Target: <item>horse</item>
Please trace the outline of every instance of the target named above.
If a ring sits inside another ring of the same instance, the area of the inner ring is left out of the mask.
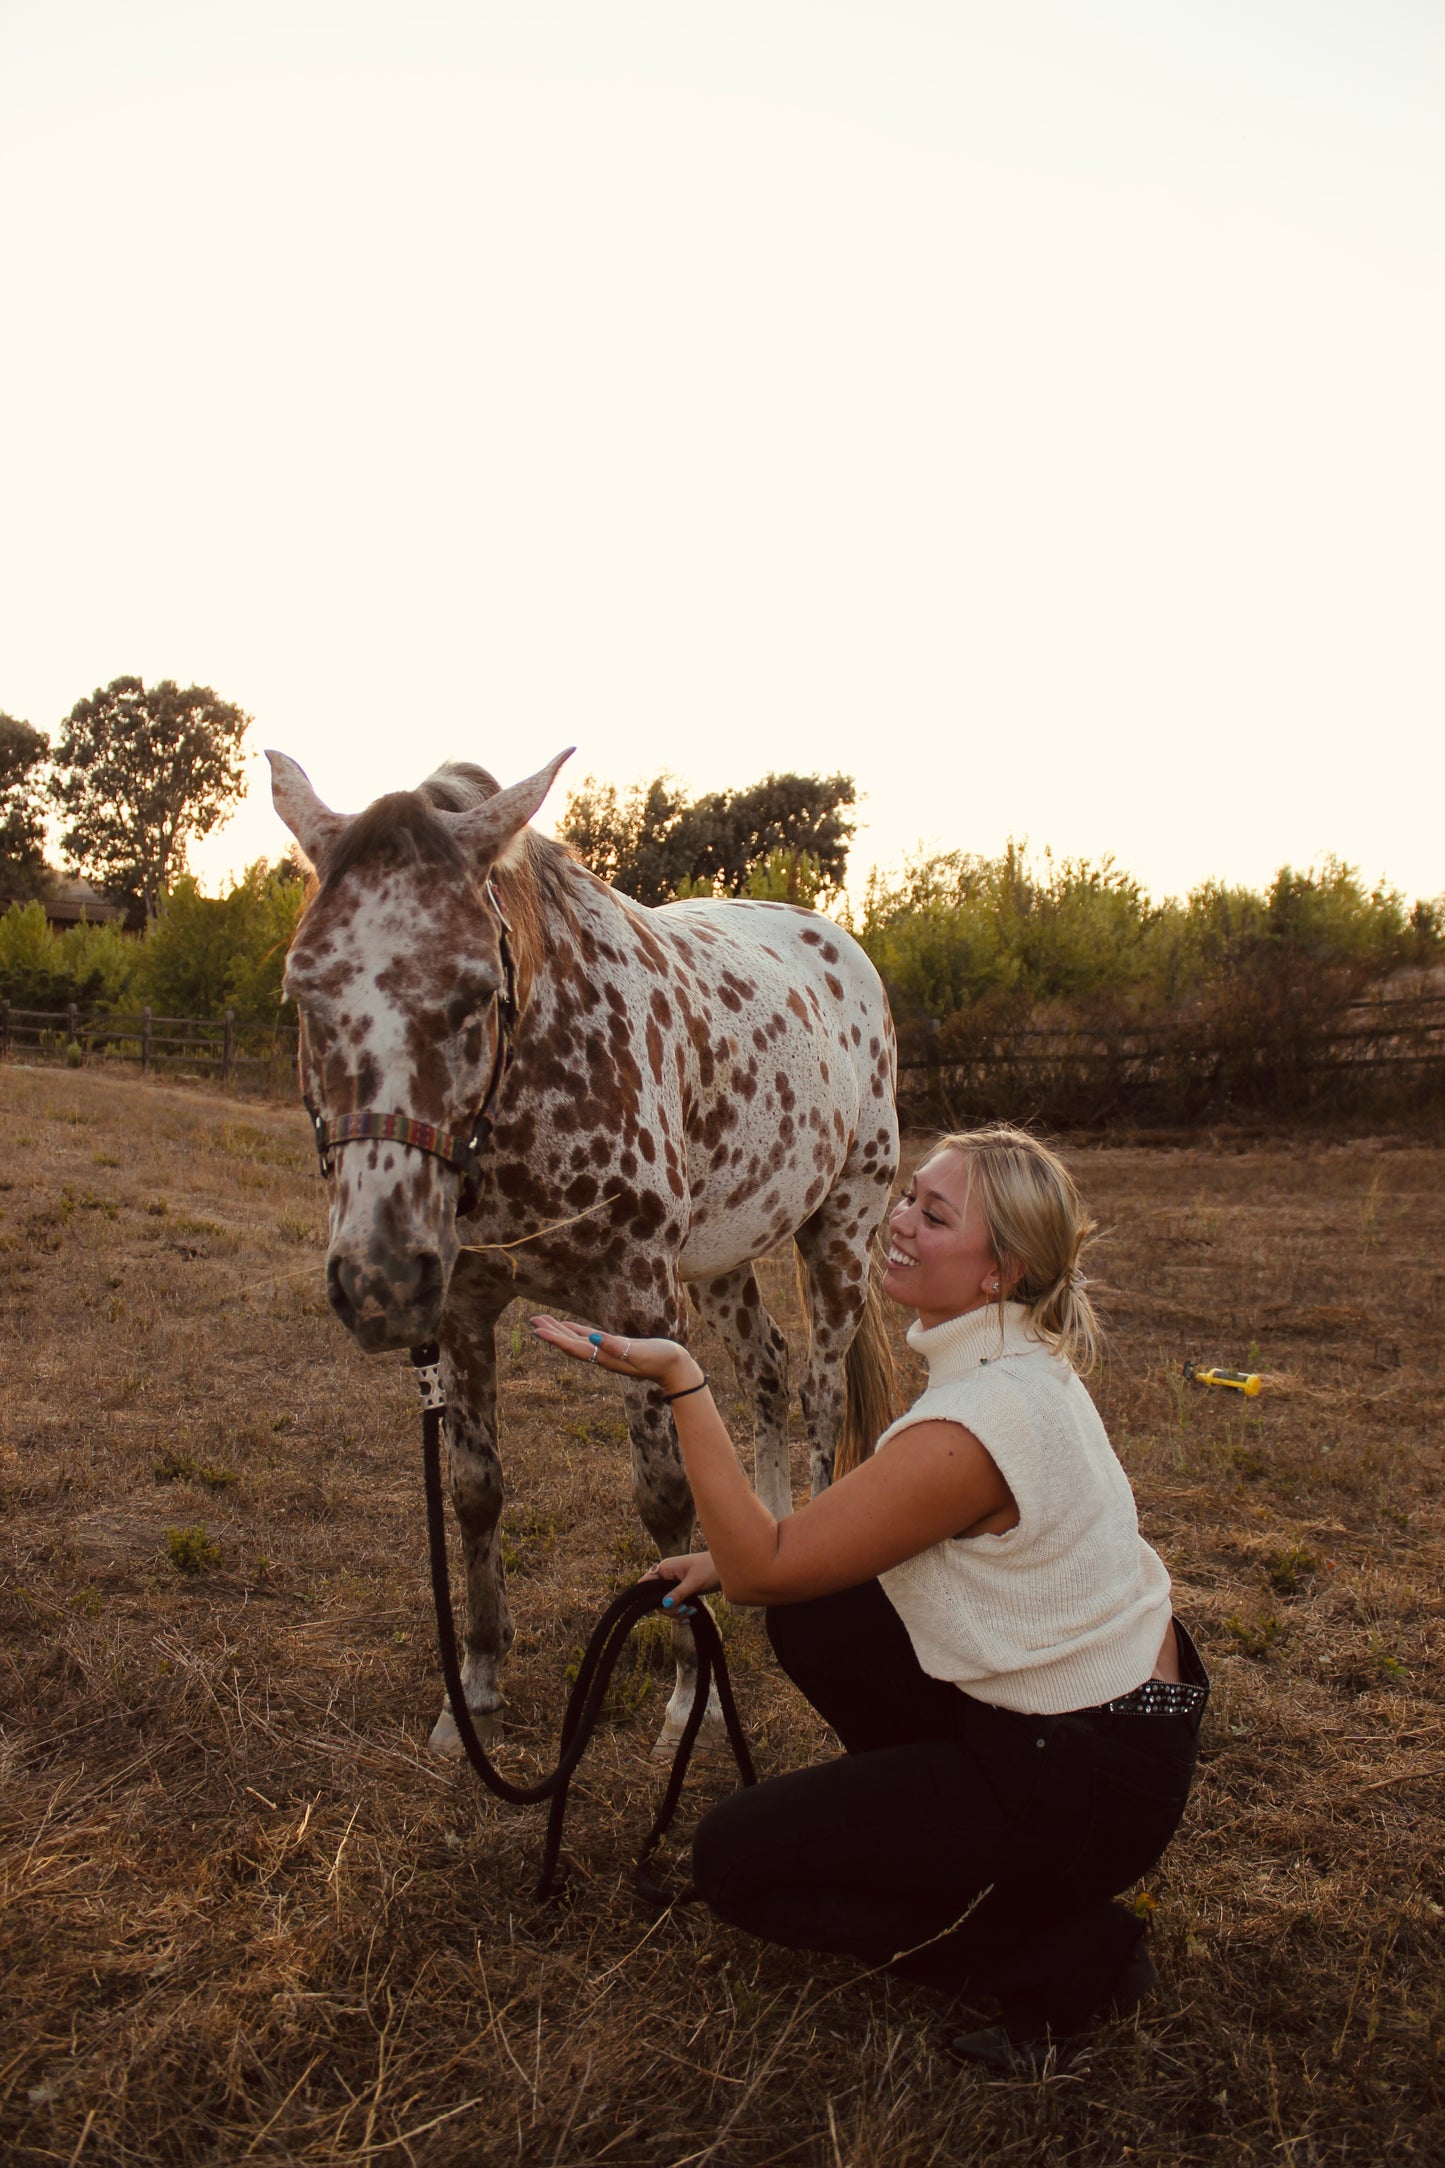
[[[892,1415],[892,1370],[869,1249],[897,1172],[896,1051],[886,991],[862,949],[838,925],[802,907],[771,900],[690,899],[645,909],[592,875],[569,849],[529,827],[567,753],[509,789],[472,764],[447,762],[414,790],[390,793],[352,817],[328,809],[294,759],[271,751],[273,804],[311,867],[308,898],[285,963],[285,989],[299,1012],[299,1077],[329,1186],[328,1296],[334,1311],[368,1353],[440,1340],[452,1501],[461,1534],[465,1588],[463,1688],[478,1733],[491,1738],[501,1724],[503,1662],[512,1637],[498,1533],[504,1493],[497,1444],[495,1322],[517,1295],[631,1336],[687,1337],[688,1299],[724,1342],[754,1415],[756,1490],[776,1517],[789,1513],[787,1343],[761,1298],[754,1262],[790,1235],[796,1247],[810,1341],[801,1393],[814,1494],[831,1480],[838,1443],[864,1453]],[[695,1517],[668,1407],[644,1381],[624,1386],[636,1509],[661,1556],[689,1548]],[[674,1629],[678,1673],[657,1751],[672,1747],[692,1705],[691,1637]],[[446,1701],[428,1743],[440,1754],[463,1750]]]

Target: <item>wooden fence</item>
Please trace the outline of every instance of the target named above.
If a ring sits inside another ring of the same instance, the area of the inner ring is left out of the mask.
[[[1178,1019],[1139,1030],[1006,1029],[969,1035],[966,1018],[903,1034],[898,1097],[906,1119],[958,1125],[992,1119],[1038,1119],[1060,1127],[1193,1125],[1244,1118],[1445,1116],[1445,996],[1433,994],[1353,1002],[1325,1020],[1281,1012]]]
[[[992,1119],[1039,1120],[1056,1127],[1181,1126],[1245,1119],[1445,1117],[1445,994],[1356,1002],[1325,1023],[1276,1014],[1230,1019],[1181,1017],[1170,1027],[1107,1030],[1010,1028],[969,1034],[966,1017],[936,1029],[904,1030],[898,1098],[906,1122],[959,1125]],[[0,1001],[0,1056],[78,1065],[120,1060],[157,1073],[188,1074],[286,1092],[294,1085],[297,1027],[238,1020],[230,1010],[219,1020],[114,1013],[96,1009],[24,1010]]]
[[[224,1082],[284,1087],[295,1075],[297,1027],[240,1020],[228,1009],[220,1020],[158,1016],[148,1007],[138,1013],[124,1014],[70,1004],[62,1010],[22,1010],[5,1001],[0,1002],[0,1056],[79,1066],[116,1061],[138,1063],[143,1071],[204,1076]]]

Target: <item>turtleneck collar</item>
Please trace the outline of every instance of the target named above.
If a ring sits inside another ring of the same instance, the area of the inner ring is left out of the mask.
[[[1026,1306],[1012,1301],[1001,1304],[989,1304],[925,1329],[917,1320],[906,1333],[908,1345],[928,1362],[930,1385],[956,1381],[1002,1356],[1047,1352],[1046,1343],[1026,1328]]]

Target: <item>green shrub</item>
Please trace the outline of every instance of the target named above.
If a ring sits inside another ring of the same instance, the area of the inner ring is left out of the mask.
[[[210,1538],[206,1525],[202,1523],[183,1527],[172,1527],[164,1531],[169,1560],[178,1572],[193,1573],[220,1564],[221,1554],[219,1546]]]
[[[271,870],[264,860],[256,862],[224,897],[207,898],[190,875],[177,881],[141,945],[134,985],[135,1000],[167,1016],[218,1017],[229,1007],[243,1018],[274,1022],[283,1015],[282,976],[284,961],[304,900],[304,890],[288,866]]]
[[[149,1006],[160,1015],[219,1018],[229,1006],[242,1019],[274,1024],[285,1014],[281,984],[284,960],[304,902],[304,887],[288,862],[274,868],[258,860],[223,897],[206,897],[190,875],[178,879],[144,936],[127,935],[118,926],[81,924],[52,934],[40,902],[13,906],[0,917],[0,996],[20,1008],[57,1009],[70,1004],[130,1011]]]
[[[1280,1636],[1283,1629],[1279,1620],[1273,1616],[1266,1616],[1255,1622],[1246,1621],[1238,1615],[1232,1615],[1225,1620],[1226,1631],[1245,1655],[1255,1660],[1265,1660]]]
[[[1265,1562],[1267,1577],[1271,1585],[1278,1593],[1288,1596],[1296,1595],[1301,1589],[1318,1571],[1319,1561],[1315,1554],[1302,1544],[1294,1543],[1272,1552]]]
[[[74,1001],[77,1005],[117,1004],[126,998],[133,982],[140,946],[113,925],[78,924],[57,935],[51,931],[41,902],[12,905],[0,918],[0,996],[20,1008],[55,1009]]]

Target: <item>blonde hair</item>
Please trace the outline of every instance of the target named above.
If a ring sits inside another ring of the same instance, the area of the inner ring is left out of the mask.
[[[966,1164],[969,1196],[977,1197],[992,1254],[1000,1266],[1000,1308],[1006,1299],[1025,1305],[1028,1327],[1085,1376],[1095,1367],[1102,1352],[1103,1334],[1081,1263],[1083,1249],[1096,1230],[1070,1173],[1056,1153],[1028,1132],[1003,1123],[977,1130],[947,1134],[937,1140],[930,1157],[943,1150],[959,1152]]]

